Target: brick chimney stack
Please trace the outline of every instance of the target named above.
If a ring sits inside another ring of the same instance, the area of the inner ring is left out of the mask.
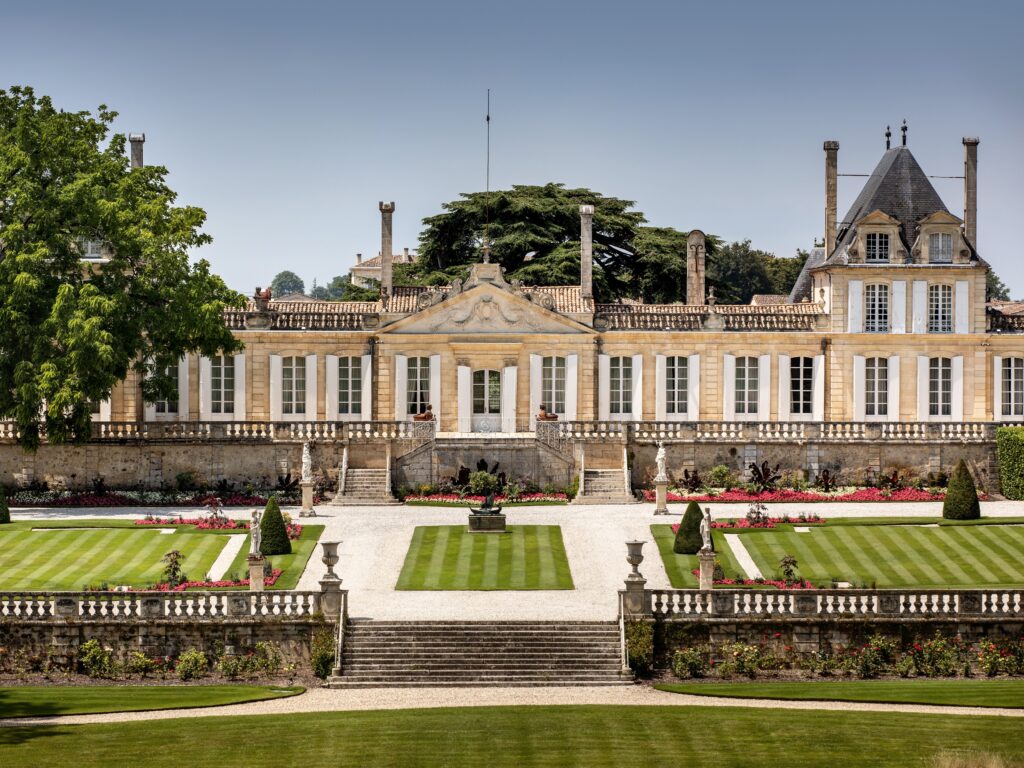
[[[964,146],[964,228],[966,240],[977,250],[977,152],[980,139],[976,137],[964,137],[962,141]]]
[[[143,146],[145,142],[145,133],[139,134],[129,134],[131,165],[131,169],[144,167],[144,163]]]
[[[825,141],[823,147],[826,155],[825,166],[825,250],[826,256],[830,256],[836,245],[837,213],[837,157],[840,144],[836,141]]]
[[[581,205],[579,209],[581,224],[581,271],[580,282],[582,299],[588,299],[593,297],[592,275],[593,267],[593,223],[594,205]]]
[[[379,208],[381,216],[381,295],[387,297],[391,295],[393,286],[392,269],[393,264],[392,231],[392,217],[395,210],[395,205],[394,201],[387,203],[380,201]]]
[[[706,305],[705,286],[706,236],[701,230],[695,229],[690,231],[687,237],[686,272],[686,304],[691,305]]]

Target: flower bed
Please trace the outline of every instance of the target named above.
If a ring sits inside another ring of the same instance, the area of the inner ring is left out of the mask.
[[[189,525],[201,530],[249,530],[250,526],[249,522],[222,517],[190,518],[161,518],[148,515],[146,518],[134,521],[135,526],[176,526]],[[289,540],[297,540],[301,537],[302,525],[294,523],[285,523]]]
[[[479,505],[485,501],[486,497],[482,495],[434,494],[426,495],[412,494],[404,497],[403,501],[407,503],[413,503],[434,504],[444,506],[460,506]],[[497,504],[529,504],[552,503],[567,503],[569,497],[564,493],[533,493],[531,494],[521,494],[513,498],[509,498],[503,495],[496,495],[493,500]]]
[[[753,523],[744,518],[729,520],[713,521],[711,525],[712,529],[771,529],[780,524],[812,525],[825,523],[825,519],[816,515],[793,517],[787,515],[779,517],[772,517],[760,523]],[[678,532],[679,523],[671,525],[673,534]]]
[[[234,588],[248,588],[250,580],[248,578],[237,580],[199,581],[187,581],[173,587],[165,581],[151,586],[141,591],[181,592],[191,589]],[[272,569],[271,576],[264,576],[264,585],[271,588],[283,573],[283,569]]]
[[[208,506],[214,502],[227,507],[264,506],[272,494],[277,493],[272,491],[251,494],[233,493],[220,496],[209,493],[162,491],[110,491],[99,493],[84,491],[35,491],[21,490],[8,497],[8,504],[13,507],[114,507],[137,506],[173,506],[196,507]],[[278,494],[279,500],[297,501],[287,494]],[[322,496],[313,500],[319,502]]]
[[[790,582],[778,579],[742,579],[722,578],[713,580],[713,584],[724,586],[754,586],[773,587],[780,590],[792,590],[815,589],[815,585],[809,581],[805,580],[798,580]],[[692,573],[699,578],[699,569],[693,569]]]
[[[691,502],[747,503],[751,502],[774,503],[795,502],[804,503],[827,502],[893,502],[942,501],[945,495],[943,490],[935,492],[913,488],[890,490],[871,487],[872,488],[845,489],[831,493],[785,489],[756,493],[736,489],[714,493],[687,494],[676,491],[667,492],[667,502]],[[654,502],[655,496],[653,491],[644,491],[645,500]],[[985,496],[979,493],[979,499]]]

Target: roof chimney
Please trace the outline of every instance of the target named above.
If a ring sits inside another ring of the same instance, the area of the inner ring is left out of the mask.
[[[970,245],[977,250],[977,150],[980,139],[976,137],[964,137],[962,141],[964,146],[964,224],[965,236]]]
[[[144,167],[143,151],[143,147],[145,140],[145,133],[139,134],[129,134],[131,166],[133,169]]]
[[[381,201],[378,206],[381,213],[381,277],[380,284],[382,296],[386,297],[392,294],[392,264],[393,260],[392,237],[392,216],[395,209],[395,202],[385,203]]]
[[[706,235],[700,230],[695,229],[690,231],[687,237],[687,249],[686,262],[687,266],[686,281],[686,304],[691,305],[702,305],[706,304],[705,293],[705,269]]]
[[[837,198],[837,157],[840,144],[836,141],[825,141],[823,147],[826,154],[825,165],[825,250],[826,256],[830,255],[836,246]]]
[[[593,259],[593,223],[594,205],[581,205],[579,208],[581,224],[581,273],[580,277],[581,293],[581,299],[593,299],[592,275]]]
[[[357,265],[361,264],[362,260],[362,254],[357,252],[356,257],[356,263]]]

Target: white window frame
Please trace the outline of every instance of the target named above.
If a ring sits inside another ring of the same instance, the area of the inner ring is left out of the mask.
[[[338,377],[336,419],[341,420],[359,420],[363,418],[362,410],[364,401],[363,388],[364,384],[363,355],[344,355],[335,357],[328,357],[328,363],[337,371]]]
[[[186,421],[189,417],[189,359],[185,357],[178,361],[176,369],[176,384],[177,402],[165,401],[148,402],[144,403],[144,419],[149,422],[157,422]],[[175,372],[170,369],[176,368],[173,364],[167,368],[170,376],[175,376]],[[164,410],[160,410],[160,403],[164,403]],[[174,411],[169,408],[170,404],[174,404]]]
[[[634,420],[633,403],[634,379],[633,358],[627,355],[609,356],[609,388],[608,392],[609,416],[611,420]]]
[[[998,367],[999,376],[997,382],[997,389],[999,396],[997,403],[997,420],[1006,421],[1024,421],[1024,357],[1006,357],[1001,359],[1001,363]]]
[[[949,357],[940,356],[928,358],[928,416],[934,420],[951,419],[953,414],[953,360]]]
[[[759,411],[760,399],[759,395],[761,386],[759,357],[754,356],[737,356],[735,360],[734,383],[733,389],[734,397],[734,412],[736,420],[758,420],[761,415]]]
[[[235,413],[236,372],[234,356],[221,354],[210,357],[210,415],[233,418]]]
[[[944,264],[953,262],[953,235],[949,233],[943,233],[933,233],[929,235],[929,244],[928,257],[929,263],[942,263]]]
[[[502,415],[502,371],[498,369],[474,369],[472,373],[472,384],[471,388],[472,396],[471,412],[473,416],[491,416]],[[493,391],[496,385],[497,391]]]
[[[953,301],[954,291],[953,286],[945,283],[935,283],[929,285],[927,291],[927,333],[953,334],[954,328],[954,305]]]
[[[865,358],[865,371],[863,396],[865,412],[864,417],[866,421],[890,421],[889,407],[890,399],[890,369],[888,357],[875,356]]]
[[[203,421],[240,421],[246,418],[246,378],[245,353],[239,353],[234,355],[220,355],[213,358],[199,357],[200,418]],[[232,410],[228,412],[213,412],[213,364],[215,358],[222,358],[224,363],[231,367],[233,385],[232,398]]]
[[[540,400],[537,406],[544,405],[548,413],[556,414],[563,420],[566,414],[567,382],[569,365],[566,356],[541,356],[541,367]]]
[[[865,235],[865,263],[876,264],[890,263],[890,235],[886,233],[870,232]]]
[[[795,420],[807,420],[813,417],[815,409],[815,358],[811,356],[794,356],[789,358],[789,389],[787,393],[790,419]],[[795,408],[799,403],[800,409]],[[796,377],[793,373],[800,373]],[[780,360],[780,368],[783,363]]]
[[[864,286],[864,295],[863,330],[867,333],[888,333],[890,329],[890,289],[887,283],[869,283]]]
[[[409,356],[407,360],[406,399],[406,415],[410,417],[425,412],[428,404],[433,411],[433,405],[430,401],[430,356]]]
[[[689,357],[680,355],[665,356],[665,366],[664,393],[666,418],[670,420],[686,420],[689,414],[689,392],[690,382]]]
[[[306,420],[307,416],[306,409],[306,376],[307,372],[306,357],[301,355],[286,355],[281,357],[281,380],[280,401],[282,417],[286,420],[297,419]],[[301,380],[301,388],[297,385]]]

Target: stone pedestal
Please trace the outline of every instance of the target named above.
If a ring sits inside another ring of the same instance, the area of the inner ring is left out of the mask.
[[[668,478],[655,478],[656,494],[656,506],[654,514],[663,515],[670,514],[667,505],[667,498]]]
[[[261,555],[249,555],[247,559],[249,574],[249,591],[260,592],[264,591],[264,568],[265,558]]]
[[[713,550],[703,549],[698,552],[699,570],[699,590],[709,590],[713,589],[713,576],[715,561],[715,554]]]
[[[301,491],[301,502],[300,517],[304,517],[315,516],[315,512],[313,506],[313,485],[312,481],[305,481],[300,483]]]
[[[468,532],[473,533],[507,533],[506,518],[504,514],[471,514],[468,517]]]

